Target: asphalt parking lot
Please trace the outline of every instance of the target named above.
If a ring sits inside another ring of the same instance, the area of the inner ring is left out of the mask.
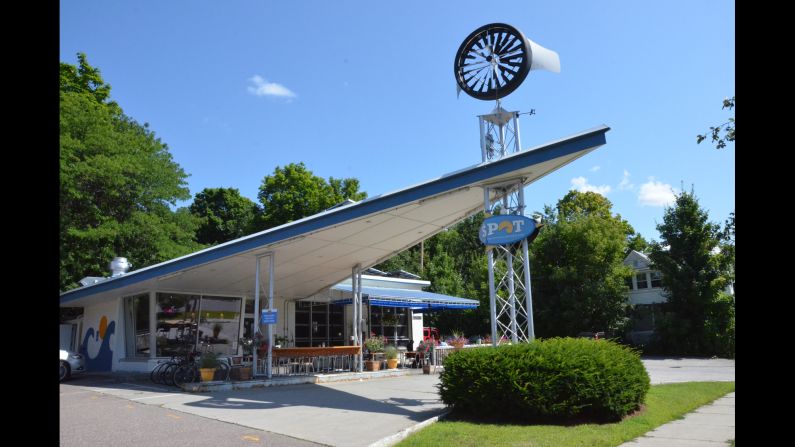
[[[179,412],[331,446],[365,446],[442,413],[445,409],[437,394],[438,375],[415,374],[401,377],[319,384],[308,384],[204,393],[184,393],[172,388],[143,383],[122,383],[89,376],[72,380],[61,385],[62,393],[65,387],[73,388],[70,393],[82,389]]]
[[[95,431],[105,426],[126,427],[130,437],[141,436],[143,430],[153,433],[158,432],[151,423],[142,424],[136,419],[117,422],[104,421],[114,413],[100,411],[99,404],[111,405],[111,400],[96,397],[106,396],[129,401],[129,405],[120,408],[148,421],[180,417],[183,424],[199,424],[203,420],[215,424],[212,433],[224,437],[229,445],[257,445],[256,439],[264,445],[295,445],[366,446],[411,427],[418,423],[443,413],[445,408],[437,393],[438,375],[415,374],[399,377],[316,384],[307,384],[203,393],[186,393],[171,387],[156,385],[144,380],[126,381],[101,375],[87,374],[61,384],[61,411],[72,411],[74,405],[63,403],[67,399],[81,399],[82,411],[95,414],[97,419],[91,421]],[[642,359],[653,384],[696,381],[735,381],[735,361],[726,359],[650,358]],[[69,426],[65,427],[62,414],[61,437],[67,435],[80,441],[61,445],[95,445]],[[159,407],[160,414],[148,414],[145,407]],[[202,437],[195,445],[201,445],[210,438]],[[79,392],[89,393],[81,398]]]

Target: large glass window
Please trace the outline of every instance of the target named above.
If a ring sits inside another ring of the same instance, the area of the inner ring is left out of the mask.
[[[126,357],[149,357],[150,353],[150,346],[149,339],[150,335],[149,316],[149,294],[143,294],[131,297],[126,297],[124,301]]]
[[[644,289],[648,288],[648,283],[646,273],[644,272],[645,273],[640,273],[636,274],[636,277],[637,289]]]
[[[401,308],[374,306],[370,306],[370,323],[371,335],[375,336],[382,335],[386,338],[388,344],[396,344],[399,346],[404,346],[408,344],[408,310],[405,308]],[[390,319],[397,317],[397,325],[390,324]],[[397,343],[394,342],[397,335]]]
[[[157,293],[156,315],[157,325],[157,356],[162,357],[181,355],[193,348],[197,340],[197,322],[199,310],[199,296],[173,293]]]
[[[344,335],[344,306],[325,303],[318,303],[298,301],[295,308],[295,346],[301,347],[314,346],[341,346],[345,344]]]
[[[201,314],[198,327],[200,341],[210,345],[217,354],[236,354],[239,337],[240,325],[241,298],[217,297],[204,296],[201,301]]]
[[[212,347],[213,351],[219,354],[235,354],[239,337],[241,298],[204,296],[172,293],[157,293],[157,356],[166,357],[181,354],[199,342]]]
[[[662,277],[660,272],[655,271],[650,273],[651,281],[651,287],[654,288],[658,288],[662,287],[662,280],[661,282]]]

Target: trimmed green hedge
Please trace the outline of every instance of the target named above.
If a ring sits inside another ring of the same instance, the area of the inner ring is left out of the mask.
[[[597,340],[578,338],[555,338],[516,345],[465,349],[450,355],[445,361],[439,387],[442,400],[456,412],[479,416],[485,419],[566,420],[583,418],[601,420],[617,420],[640,407],[650,386],[650,380],[637,351],[608,340]]]

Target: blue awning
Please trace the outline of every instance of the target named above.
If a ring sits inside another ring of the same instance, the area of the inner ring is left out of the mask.
[[[372,287],[363,286],[362,291],[364,302],[368,303],[373,306],[409,308],[417,312],[442,309],[473,309],[479,306],[479,302],[475,300],[416,290],[390,288]],[[348,284],[337,284],[330,289],[352,293],[352,286]],[[332,301],[332,304],[352,304],[352,298]]]

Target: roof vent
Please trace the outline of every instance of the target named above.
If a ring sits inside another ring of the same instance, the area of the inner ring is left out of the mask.
[[[101,277],[97,277],[87,276],[80,280],[79,282],[83,287],[95,284],[102,281],[106,280],[108,278]]]
[[[131,265],[125,257],[115,257],[110,263],[111,277],[116,277],[124,275],[130,269]]]

